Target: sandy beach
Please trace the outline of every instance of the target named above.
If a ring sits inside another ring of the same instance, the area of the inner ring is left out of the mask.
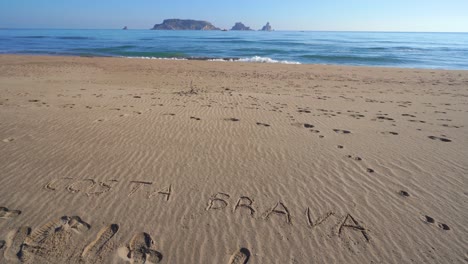
[[[327,263],[466,263],[468,234],[468,71],[456,71],[312,65],[292,65],[228,62],[155,60],[137,59],[0,55],[0,263]]]

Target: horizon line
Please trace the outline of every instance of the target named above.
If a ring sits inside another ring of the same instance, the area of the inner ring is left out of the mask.
[[[468,33],[468,31],[404,31],[382,30],[315,30],[293,29],[280,29],[282,30],[263,31],[261,32],[272,32],[276,31],[281,32],[349,32],[353,32],[360,33],[358,32],[367,33]],[[0,27],[0,30],[124,30],[121,28],[54,28],[42,27],[38,28],[6,27]],[[221,30],[153,30],[150,28],[129,28],[125,30],[141,30],[164,31],[223,31]],[[254,29],[249,31],[235,30],[228,30],[226,31],[243,32],[251,32],[262,31]]]

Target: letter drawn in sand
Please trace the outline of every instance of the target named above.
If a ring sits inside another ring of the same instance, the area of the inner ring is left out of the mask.
[[[275,206],[273,207],[268,211],[267,212],[265,216],[265,219],[268,219],[271,214],[284,215],[287,223],[290,224],[291,224],[291,216],[288,209],[287,208],[282,202],[277,202]]]
[[[207,210],[213,209],[214,210],[223,209],[228,206],[228,202],[224,199],[229,199],[230,197],[230,195],[224,193],[218,192],[213,196],[209,199]]]
[[[89,191],[85,194],[88,196],[94,195],[98,196],[111,190],[113,184],[119,182],[116,180],[109,180],[111,181],[104,182],[100,182],[96,185],[89,188],[91,189],[92,188],[95,190]]]
[[[141,187],[149,185],[152,185],[152,182],[136,181],[131,181],[130,183],[135,185],[128,195],[128,197],[130,197],[136,193]]]
[[[335,214],[333,212],[329,212],[324,215],[321,216],[314,222],[311,217],[310,213],[310,209],[308,206],[306,212],[307,223],[309,227],[313,228],[319,225],[329,218],[331,216]]]
[[[69,178],[65,177],[65,178],[54,179],[47,183],[44,187],[46,189],[52,191],[56,191],[58,187],[59,184],[57,183],[61,181],[71,180],[74,178]]]
[[[169,201],[171,193],[172,193],[172,186],[170,185],[166,187],[165,187],[158,191],[151,193],[148,198],[150,198],[157,195],[164,195],[166,201]]]
[[[255,211],[252,206],[253,202],[253,200],[246,196],[241,196],[238,200],[236,204],[233,209],[233,213],[234,212],[239,208],[244,208],[249,210],[250,215],[254,216],[252,215],[256,212]]]
[[[86,190],[92,188],[96,183],[96,181],[92,179],[82,179],[84,180],[79,180],[70,184],[65,188],[71,193],[77,193],[83,190]]]
[[[368,242],[370,241],[370,238],[367,233],[365,228],[360,225],[350,214],[347,214],[339,228],[338,233],[339,237],[341,235],[345,228],[348,228],[354,231],[356,231],[361,232],[367,243]]]

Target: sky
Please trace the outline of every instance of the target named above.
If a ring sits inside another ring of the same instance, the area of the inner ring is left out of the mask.
[[[468,32],[468,0],[267,0],[126,0],[0,0],[0,28],[42,28],[115,29],[127,26],[131,29],[147,29],[167,18],[196,19],[212,22],[217,27],[230,29],[238,21],[254,29],[259,29],[268,22],[277,30],[371,31],[454,32]]]

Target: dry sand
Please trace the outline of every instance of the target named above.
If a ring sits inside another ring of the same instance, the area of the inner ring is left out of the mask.
[[[468,71],[449,71],[306,65],[276,65],[215,62],[2,55],[0,62],[0,262],[59,263],[425,263],[467,263],[468,139]]]

